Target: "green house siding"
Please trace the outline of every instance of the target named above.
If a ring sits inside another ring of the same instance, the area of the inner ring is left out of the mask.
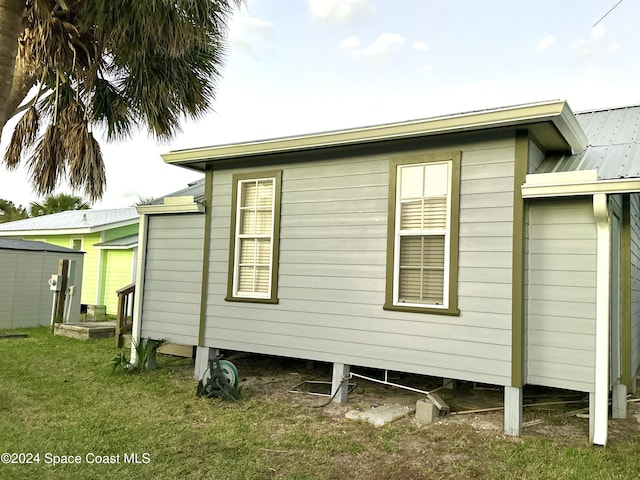
[[[81,250],[85,252],[81,303],[86,304],[107,305],[106,314],[115,315],[117,310],[117,299],[115,291],[131,282],[134,250],[110,250],[94,248],[94,244],[136,234],[139,226],[136,224],[105,231],[88,234],[43,235],[37,233],[22,238],[28,240],[38,240],[63,247],[72,248],[74,239],[82,239],[82,246]]]
[[[100,284],[102,286],[100,294],[100,304],[105,305],[108,313],[116,314],[118,301],[116,291],[132,282],[133,250],[102,250],[102,262],[103,266]]]
[[[23,236],[22,238],[26,240],[40,240],[51,244],[69,248],[73,247],[73,239],[82,238],[82,248],[81,250],[85,252],[81,303],[86,304],[97,304],[98,270],[100,251],[92,246],[101,241],[101,233],[93,233],[95,234],[49,235],[36,234],[32,236]]]

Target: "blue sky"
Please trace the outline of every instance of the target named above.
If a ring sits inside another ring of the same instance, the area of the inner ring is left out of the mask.
[[[158,154],[171,150],[377,124],[554,99],[566,99],[574,111],[640,104],[640,33],[636,24],[640,14],[640,1],[624,0],[601,21],[617,0],[399,0],[249,0],[230,22],[228,55],[212,114],[196,123],[184,123],[183,132],[169,144],[159,145],[142,133],[125,143],[103,145],[108,181],[106,196],[95,208],[127,207],[140,196],[157,196],[177,190],[198,177],[197,173],[164,164]],[[23,205],[35,199],[23,169],[12,174],[0,169],[0,196]]]

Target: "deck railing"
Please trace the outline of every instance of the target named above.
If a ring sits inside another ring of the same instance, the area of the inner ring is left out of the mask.
[[[135,292],[135,283],[132,283],[116,291],[118,298],[118,306],[116,324],[115,339],[117,348],[121,348],[123,345],[123,335],[131,332],[133,323],[134,298]]]

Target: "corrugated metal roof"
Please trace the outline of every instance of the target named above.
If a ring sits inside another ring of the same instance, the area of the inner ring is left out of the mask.
[[[84,252],[54,245],[48,243],[37,241],[22,240],[6,239],[0,238],[0,249],[10,250],[31,251],[35,251],[52,252],[70,254],[83,254]]]
[[[202,178],[190,183],[189,183],[187,187],[183,189],[171,193],[155,199],[147,203],[147,205],[162,205],[164,202],[164,198],[170,197],[193,196],[196,202],[203,202],[205,195],[205,180],[206,179]]]
[[[544,160],[535,173],[563,172],[581,170],[597,170],[599,180],[610,180],[624,178],[640,178],[640,106],[628,106],[610,109],[576,113],[576,117],[587,135],[588,145],[584,151],[575,155],[563,155],[553,154]]]
[[[138,220],[138,215],[135,208],[121,208],[119,209],[91,210],[75,210],[36,217],[10,222],[0,224],[0,235],[18,231],[22,232],[27,231],[39,232],[43,231],[60,230],[99,231],[109,228],[110,225],[125,223],[133,224]]]

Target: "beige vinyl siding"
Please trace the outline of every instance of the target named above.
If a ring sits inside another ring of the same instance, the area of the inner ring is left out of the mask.
[[[158,339],[165,338],[171,342],[192,345],[198,344],[198,334],[201,291],[204,223],[204,216],[200,214],[180,214],[172,215],[165,214],[148,216],[148,234],[146,242],[146,260],[142,314],[142,337]]]
[[[389,162],[390,156],[397,157],[398,153],[280,165],[270,164],[268,169],[282,169],[282,192],[279,275],[277,284],[279,303],[275,305],[238,304],[223,301],[227,290],[232,176],[245,170],[215,171],[213,177],[213,209],[210,275],[205,342],[207,346],[435,375],[507,385],[510,381],[511,339],[511,232],[515,141],[512,135],[485,142],[462,142],[427,151],[462,150],[461,181],[459,299],[460,316],[452,316],[386,311],[382,308],[385,300]]]
[[[590,198],[560,200],[536,201],[529,204],[527,276],[528,288],[527,298],[526,373],[527,383],[583,391],[593,391],[596,300],[596,229]]]
[[[632,194],[630,197],[631,219],[631,376],[635,375],[640,365],[640,194]]]

